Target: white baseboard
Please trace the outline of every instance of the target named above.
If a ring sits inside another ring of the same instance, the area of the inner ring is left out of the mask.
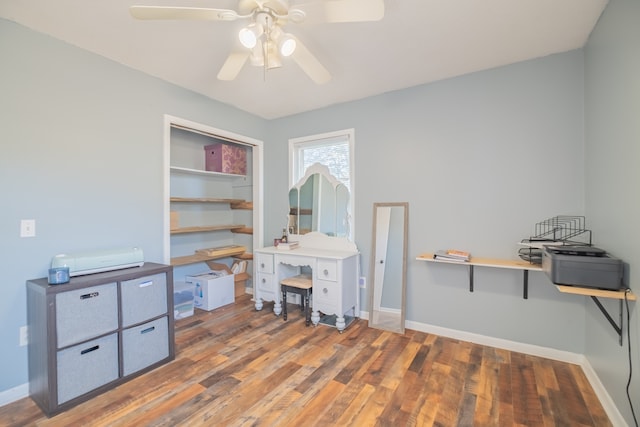
[[[11,389],[0,392],[0,407],[13,402],[29,396],[29,384],[28,383],[17,386]]]

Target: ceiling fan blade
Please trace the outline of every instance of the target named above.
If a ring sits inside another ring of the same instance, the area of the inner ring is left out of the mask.
[[[189,7],[175,7],[153,6],[146,6],[134,5],[129,8],[131,14],[135,19],[150,20],[198,20],[221,21],[235,21],[239,16],[237,12],[233,10],[225,9],[197,8]]]
[[[294,37],[296,44],[296,48],[294,52],[291,56],[293,59],[316,84],[323,84],[331,80],[331,75],[329,72],[318,60],[298,39]]]
[[[217,75],[217,79],[227,81],[234,80],[237,76],[247,60],[250,56],[249,52],[232,52],[228,57]]]
[[[384,16],[384,0],[330,0],[328,1],[318,1],[306,4],[296,5],[294,10],[297,9],[303,11],[305,16],[304,23],[332,23],[380,21]]]

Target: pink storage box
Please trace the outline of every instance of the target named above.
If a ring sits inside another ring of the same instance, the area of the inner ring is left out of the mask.
[[[205,167],[206,171],[220,172],[233,174],[246,175],[247,169],[246,148],[220,143],[204,146],[205,154]]]

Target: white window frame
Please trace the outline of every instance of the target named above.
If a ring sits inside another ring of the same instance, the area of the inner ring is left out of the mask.
[[[289,139],[289,188],[292,188],[304,175],[299,161],[300,157],[299,153],[301,149],[316,146],[320,146],[334,142],[347,140],[349,148],[349,155],[350,193],[348,211],[350,218],[349,239],[355,241],[355,184],[355,163],[354,159],[355,147],[355,133],[354,129],[347,129],[319,134]]]

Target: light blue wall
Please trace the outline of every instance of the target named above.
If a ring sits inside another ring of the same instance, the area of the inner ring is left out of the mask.
[[[584,210],[583,99],[583,56],[580,50],[404,90],[273,121],[269,125],[269,148],[265,154],[268,164],[280,164],[278,170],[270,169],[267,186],[272,192],[266,213],[266,240],[276,235],[283,226],[286,213],[287,160],[287,139],[348,128],[355,128],[355,233],[364,272],[368,277],[374,202],[409,202],[409,249],[407,309],[408,320],[579,353],[584,351],[584,303],[582,299],[560,294],[541,272],[530,273],[529,300],[522,299],[522,272],[477,268],[475,272],[475,293],[468,292],[468,273],[465,267],[428,264],[414,260],[421,253],[452,247],[469,251],[476,256],[513,259],[518,248],[516,243],[533,233],[535,222],[560,214],[582,214]],[[361,291],[362,308],[367,309],[366,292]]]
[[[475,292],[469,294],[466,269],[458,266],[430,265],[413,260],[422,252],[452,247],[468,250],[474,255],[513,259],[518,241],[532,233],[535,222],[559,214],[586,214],[597,242],[632,261],[638,256],[632,219],[639,218],[634,184],[640,181],[634,163],[638,157],[638,44],[638,7],[635,0],[612,0],[587,49],[587,151],[584,144],[584,59],[582,50],[552,56],[267,122],[0,19],[0,55],[2,62],[0,85],[0,196],[0,256],[6,265],[0,302],[0,336],[4,363],[0,367],[0,393],[27,382],[26,347],[18,347],[18,328],[26,323],[24,280],[45,275],[51,256],[60,252],[125,245],[142,245],[148,261],[162,260],[162,116],[166,113],[265,140],[265,240],[278,236],[286,222],[288,179],[288,138],[352,128],[356,129],[355,200],[356,241],[362,253],[363,273],[369,275],[373,202],[408,201],[409,210],[408,320],[580,353],[586,353],[621,409],[623,377],[626,371],[623,353],[611,331],[587,299],[559,294],[542,273],[531,273],[529,299],[522,300],[522,272],[477,268]],[[18,238],[19,221],[25,217],[37,220],[37,238]],[[366,292],[362,290],[363,309],[367,309]]]
[[[25,280],[45,276],[52,256],[58,253],[136,245],[142,248],[148,261],[162,262],[163,211],[163,115],[168,114],[211,125],[259,139],[265,132],[265,121],[29,30],[4,20],[0,20],[0,194],[2,198],[0,213],[0,258],[3,264],[2,293],[0,300],[0,339],[3,361],[0,365],[0,392],[27,383],[27,347],[19,347],[19,327],[26,324]],[[37,236],[33,238],[19,238],[20,219],[35,219]]]
[[[628,284],[636,296],[640,294],[640,234],[638,226],[640,217],[640,4],[637,0],[611,0],[585,48],[585,75],[586,183],[586,212],[596,230],[597,243],[628,263]],[[634,425],[625,390],[629,372],[627,327],[624,332],[624,347],[618,346],[617,335],[593,303],[587,301],[586,332],[586,354],[591,364],[624,415],[629,425]],[[636,302],[631,302],[632,356],[634,375],[631,391],[636,413],[640,418],[640,377],[637,373],[640,366],[640,318]],[[606,306],[618,321],[618,303],[606,300]]]

